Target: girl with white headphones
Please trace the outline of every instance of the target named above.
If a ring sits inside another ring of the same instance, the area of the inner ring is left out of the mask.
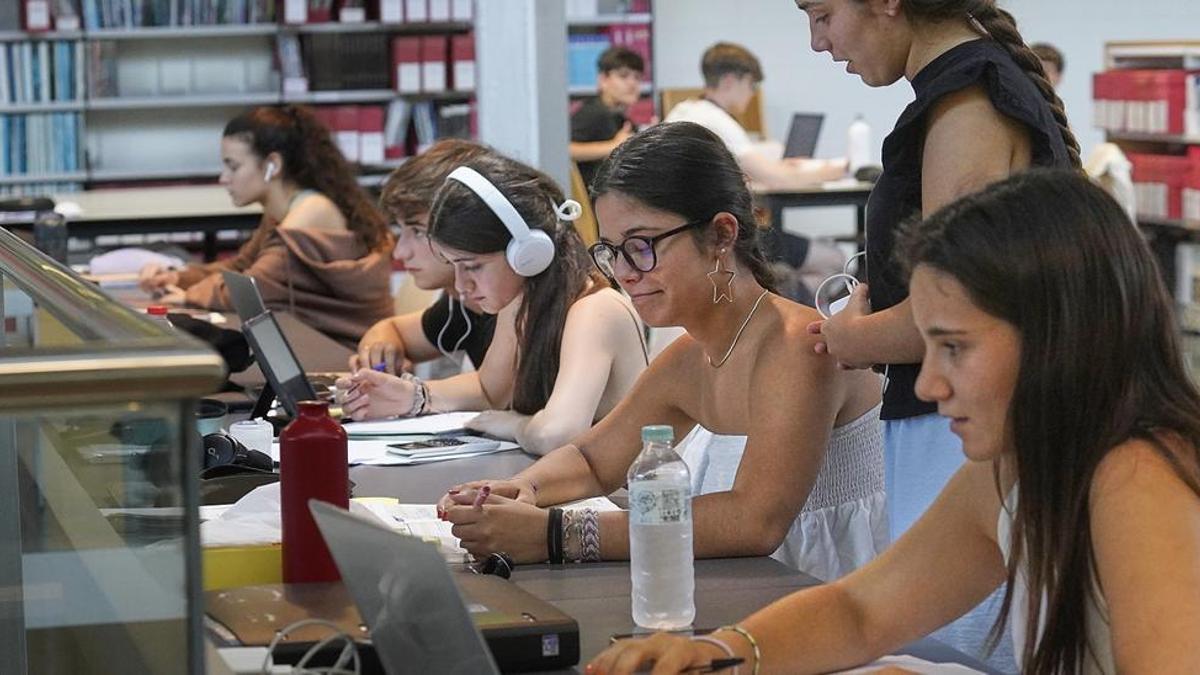
[[[616,406],[647,364],[640,325],[627,299],[610,287],[591,265],[584,247],[571,223],[578,215],[580,205],[567,199],[551,178],[509,158],[493,155],[477,159],[451,172],[432,205],[429,232],[432,248],[454,266],[456,290],[462,299],[497,317],[492,346],[478,371],[428,383],[408,375],[399,377],[363,368],[339,382],[339,388],[349,390],[342,407],[355,420],[455,410],[487,410],[467,426],[475,430],[518,441],[526,451],[540,454],[560,446],[589,428]]]

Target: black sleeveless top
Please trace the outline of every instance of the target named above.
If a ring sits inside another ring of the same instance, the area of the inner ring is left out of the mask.
[[[908,297],[907,282],[895,257],[895,236],[902,221],[921,214],[921,176],[927,112],[942,96],[976,85],[983,87],[997,111],[1020,122],[1030,129],[1033,166],[1071,167],[1069,154],[1048,103],[1041,95],[1036,86],[1000,45],[990,39],[984,38],[956,46],[927,64],[911,81],[916,97],[903,112],[893,130],[884,141],[882,149],[883,172],[870,195],[867,210],[867,271],[872,309],[878,311],[892,307]],[[886,420],[912,417],[936,411],[936,405],[919,401],[913,391],[920,364],[893,364],[888,369],[889,384],[884,394],[881,418]],[[967,145],[962,152],[972,152]]]

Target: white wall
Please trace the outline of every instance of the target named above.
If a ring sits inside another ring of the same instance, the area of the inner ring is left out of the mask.
[[[812,53],[807,19],[792,0],[655,0],[655,83],[657,87],[700,86],[699,60],[703,50],[716,41],[725,40],[744,44],[761,59],[766,78],[762,86],[768,132],[777,139],[785,135],[792,111],[825,112],[826,122],[816,151],[821,157],[845,154],[845,130],[856,114],[862,113],[871,126],[876,160],[882,140],[913,93],[905,79],[885,89],[868,89],[857,76],[845,74],[843,64],[833,64],[829,55]],[[1060,92],[1075,131],[1085,150],[1102,140],[1102,135],[1091,127],[1091,74],[1102,68],[1104,41],[1136,39],[1200,39],[1200,0],[1002,0],[1000,5],[1013,13],[1027,42],[1050,41],[1063,51],[1068,65]],[[846,231],[844,210],[815,213],[790,212],[787,227],[826,233]]]

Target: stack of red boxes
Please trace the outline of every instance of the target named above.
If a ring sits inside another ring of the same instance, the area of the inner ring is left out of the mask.
[[[1183,193],[1193,176],[1196,160],[1195,156],[1150,154],[1144,153],[1129,153],[1128,157],[1132,165],[1132,175],[1137,203],[1137,209],[1140,216],[1152,218],[1177,220],[1183,218]]]
[[[1132,69],[1121,69],[1098,73],[1093,76],[1094,126],[1111,131],[1179,135],[1200,135],[1200,97],[1197,90],[1200,72],[1175,69],[1141,70]]]

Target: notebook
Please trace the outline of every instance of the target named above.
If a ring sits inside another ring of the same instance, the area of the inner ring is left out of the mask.
[[[226,270],[221,272],[232,305],[240,320],[245,322],[265,312],[266,308],[253,277],[235,272]]]
[[[315,616],[336,622],[345,632],[364,637],[364,623],[379,661],[388,675],[439,673],[499,674],[501,668],[506,672],[553,670],[571,667],[579,662],[578,623],[557,609],[500,576],[451,571],[436,546],[415,537],[405,536],[333,506],[313,501],[309,506],[345,583],[253,586],[206,593],[206,610],[211,621],[230,634],[224,640],[245,645],[267,644],[277,630],[298,619]],[[324,638],[328,633],[305,628],[294,639],[310,642]]]
[[[787,158],[800,157],[813,157],[824,118],[824,114],[806,113],[795,113],[792,117],[783,156]]]

